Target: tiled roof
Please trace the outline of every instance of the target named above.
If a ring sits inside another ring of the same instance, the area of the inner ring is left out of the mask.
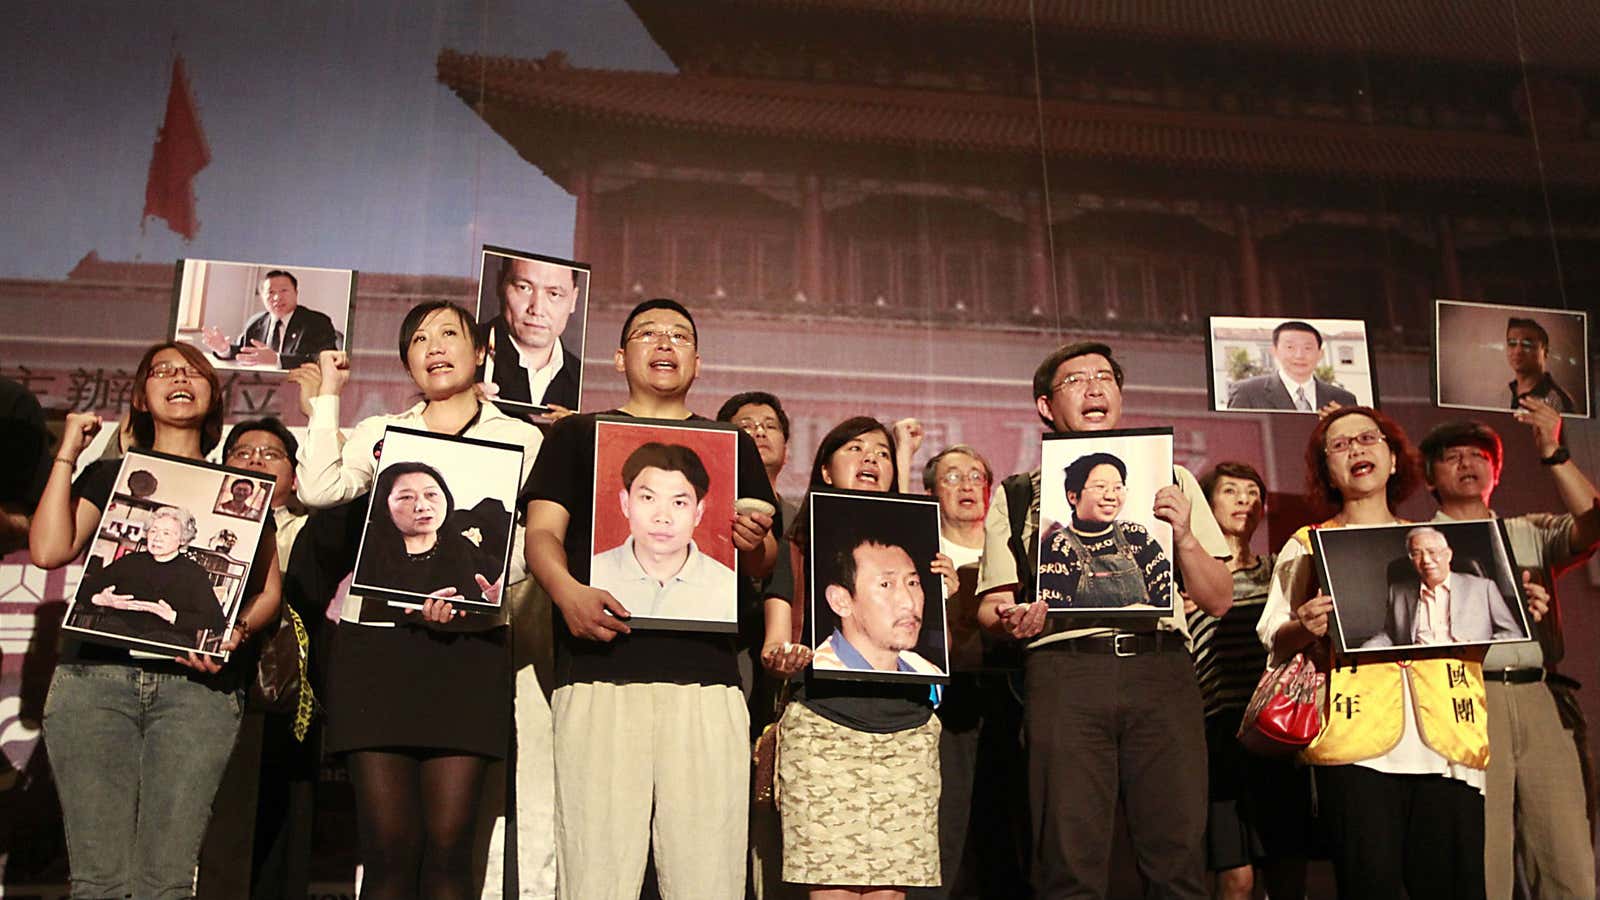
[[[763,11],[913,19],[925,23],[1026,25],[1035,20],[1042,31],[1196,44],[1219,44],[1279,50],[1477,63],[1513,64],[1525,60],[1535,66],[1600,70],[1600,19],[1593,0],[1185,0],[957,0],[726,0],[702,6],[702,16],[747,16]],[[667,46],[674,59],[692,51],[687,42],[699,41],[692,30],[672,28],[665,15],[686,16],[680,0],[631,0],[634,7],[654,32],[681,34],[685,47]]]
[[[643,128],[724,138],[768,138],[828,145],[865,145],[975,154],[1037,155],[1041,112],[1030,98],[846,84],[571,68],[560,62],[471,56],[445,50],[438,59],[438,78],[471,105],[486,104],[484,115],[516,145],[525,128],[501,128],[506,121],[549,115],[598,127]],[[1537,183],[1539,174],[1533,141],[1519,136],[1140,107],[1048,99],[1041,108],[1045,143],[1052,158],[1160,166],[1184,170],[1392,180],[1431,184],[1527,185]],[[1543,144],[1544,177],[1554,186],[1600,188],[1600,145],[1547,140]],[[516,146],[531,161],[556,160],[548,148]]]

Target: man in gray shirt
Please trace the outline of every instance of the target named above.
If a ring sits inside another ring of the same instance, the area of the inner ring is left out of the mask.
[[[1581,561],[1600,545],[1600,495],[1560,443],[1561,417],[1543,401],[1525,397],[1516,417],[1530,427],[1542,464],[1551,474],[1568,512],[1562,515],[1535,513],[1504,519],[1515,563],[1551,592],[1550,610],[1536,628],[1537,641],[1493,645],[1484,661],[1491,753],[1485,797],[1485,865],[1487,896],[1512,897],[1516,855],[1533,897],[1594,898],[1595,868],[1578,748],[1558,713],[1554,667],[1561,657],[1563,645],[1554,579]],[[1500,475],[1504,451],[1498,434],[1481,423],[1464,421],[1437,426],[1420,442],[1428,483],[1440,507],[1435,521],[1490,518],[1494,515],[1489,504]]]

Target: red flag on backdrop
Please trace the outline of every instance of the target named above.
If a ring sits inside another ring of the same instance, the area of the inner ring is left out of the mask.
[[[164,218],[173,231],[188,240],[193,240],[199,228],[193,191],[193,179],[210,161],[210,153],[203,135],[181,55],[174,58],[171,83],[164,120],[154,146],[147,183],[144,217]]]

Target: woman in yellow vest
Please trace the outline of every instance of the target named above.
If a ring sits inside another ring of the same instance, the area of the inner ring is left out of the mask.
[[[1302,650],[1330,667],[1323,730],[1301,757],[1315,769],[1316,797],[1341,897],[1380,900],[1386,898],[1482,900],[1485,896],[1483,861],[1485,771],[1489,755],[1480,649],[1448,649],[1425,658],[1364,654],[1356,661],[1333,652],[1328,635],[1331,598],[1317,592],[1308,529],[1302,528],[1279,553],[1268,602],[1256,629],[1276,664]],[[1383,414],[1365,407],[1343,407],[1324,417],[1312,432],[1306,452],[1308,495],[1336,511],[1316,528],[1399,524],[1394,509],[1421,484],[1419,458],[1399,426]]]

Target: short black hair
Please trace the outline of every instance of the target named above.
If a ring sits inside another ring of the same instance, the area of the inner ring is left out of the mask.
[[[1323,345],[1323,337],[1319,330],[1306,322],[1298,320],[1289,320],[1280,324],[1273,329],[1272,336],[1272,343],[1274,347],[1278,344],[1279,336],[1286,331],[1299,331],[1311,334],[1315,337],[1319,348]]]
[[[631,485],[643,469],[651,467],[682,473],[696,491],[696,501],[703,500],[710,486],[709,474],[697,453],[688,446],[652,441],[641,445],[628,456],[622,467],[622,476],[624,491],[631,490]]]
[[[1523,328],[1534,332],[1542,346],[1548,347],[1549,343],[1548,331],[1534,319],[1522,317],[1509,317],[1506,329],[1508,333],[1514,328]]]
[[[459,303],[447,300],[433,300],[417,304],[408,311],[399,329],[398,344],[398,354],[403,367],[408,367],[408,351],[411,340],[429,316],[440,310],[452,310],[457,316],[460,324],[464,329],[475,351],[483,348],[484,337],[480,332],[475,316]]]
[[[400,461],[385,467],[378,477],[373,489],[373,497],[369,517],[372,522],[386,523],[393,529],[393,522],[388,509],[387,501],[399,477],[406,474],[426,474],[433,478],[440,488],[446,500],[446,514],[440,521],[446,522],[455,509],[453,495],[447,483],[439,471],[431,465],[418,461]]]
[[[871,526],[857,526],[848,532],[835,551],[829,585],[838,585],[854,596],[858,565],[854,553],[860,547],[870,545],[899,548],[906,551],[909,557],[910,552],[900,541],[889,535],[885,529]]]
[[[1118,388],[1124,384],[1124,371],[1113,355],[1109,345],[1095,341],[1080,341],[1064,345],[1047,356],[1036,369],[1032,381],[1033,399],[1050,396],[1056,370],[1066,361],[1082,356],[1096,354],[1103,356],[1109,364]],[[1049,428],[1055,428],[1055,423],[1041,414],[1041,418]]]
[[[1102,452],[1093,452],[1080,457],[1064,468],[1064,488],[1067,493],[1081,493],[1091,472],[1100,465],[1112,465],[1125,481],[1127,477],[1127,468],[1125,463],[1118,457],[1110,453]]]
[[[284,277],[291,281],[292,286],[298,291],[298,280],[293,274],[285,270],[275,269],[268,272],[262,277],[262,281],[267,281],[275,277]]]
[[[619,340],[619,348],[625,348],[633,320],[641,314],[654,309],[664,309],[675,312],[681,315],[688,321],[691,333],[698,344],[698,338],[697,329],[691,314],[682,304],[675,300],[663,297],[645,300],[638,304],[629,312],[622,325]]]
[[[780,429],[786,441],[790,436],[790,420],[781,403],[775,395],[764,391],[746,391],[734,395],[722,404],[715,417],[717,421],[732,422],[735,414],[744,406],[757,404],[766,405],[772,408],[779,422]]]
[[[1430,430],[1419,443],[1418,449],[1422,457],[1423,470],[1426,482],[1431,486],[1434,480],[1434,468],[1448,449],[1461,446],[1471,446],[1484,450],[1490,457],[1494,475],[1498,482],[1503,463],[1503,443],[1498,434],[1487,425],[1475,420],[1456,420],[1439,425]],[[1437,491],[1429,490],[1438,500]]]
[[[518,261],[540,262],[560,266],[567,269],[571,278],[575,290],[577,286],[577,269],[548,260],[528,259],[530,258],[500,254],[495,254],[500,258],[499,273],[496,284],[502,285],[509,279],[513,271],[513,264]]]
[[[1204,495],[1208,501],[1213,500],[1213,493],[1221,477],[1230,477],[1251,482],[1256,485],[1264,503],[1268,492],[1264,479],[1254,467],[1244,461],[1225,461],[1218,462],[1198,480]]]
[[[269,416],[261,418],[242,421],[234,425],[225,439],[222,454],[224,461],[230,456],[236,444],[245,434],[256,431],[267,432],[278,438],[285,448],[292,463],[298,457],[298,442],[287,426],[277,417]]]

